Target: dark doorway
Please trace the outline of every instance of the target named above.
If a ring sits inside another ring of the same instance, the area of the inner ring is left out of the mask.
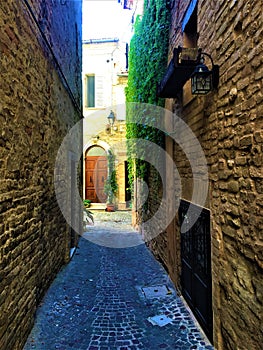
[[[128,206],[129,206],[129,202],[131,201],[131,190],[129,185],[128,172],[128,162],[126,161],[124,162],[125,170],[125,201]]]
[[[79,224],[79,209],[77,201],[77,166],[76,155],[70,151],[69,155],[70,177],[70,204],[69,202],[70,208],[71,221],[70,234],[70,257],[72,256],[76,246],[77,246],[78,237],[78,233],[74,230],[78,228]]]
[[[210,225],[210,213],[207,209],[198,207],[192,204],[193,208],[189,214],[188,209],[190,204],[191,203],[181,199],[179,210],[180,227],[185,219],[185,221],[190,229],[183,233],[181,231],[181,255],[182,267],[181,276],[182,294],[211,342],[213,341],[213,328],[212,305],[212,288],[211,265],[211,248]]]

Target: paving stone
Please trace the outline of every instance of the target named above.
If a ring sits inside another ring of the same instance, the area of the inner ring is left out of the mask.
[[[213,348],[205,338],[186,307],[176,292],[166,272],[161,265],[157,262],[144,244],[128,248],[113,248],[101,246],[81,237],[77,251],[70,263],[62,269],[51,286],[36,314],[36,322],[23,350],[51,350],[56,349],[65,350],[144,349],[174,349],[183,350],[196,349],[201,350]],[[129,212],[120,212],[112,216],[107,213],[99,213],[98,218],[93,228],[93,234],[103,226],[110,232],[112,225],[116,231],[120,226],[120,232],[129,232],[128,220],[130,216]],[[140,289],[157,285],[166,285],[172,290],[172,294],[158,298],[152,298],[150,303]],[[153,316],[163,314],[172,319],[171,323],[162,327],[152,325],[147,319]],[[109,222],[110,217],[114,218],[114,225]]]

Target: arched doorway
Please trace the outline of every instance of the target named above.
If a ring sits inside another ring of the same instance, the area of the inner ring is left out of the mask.
[[[107,160],[107,156],[106,151],[101,147],[96,145],[91,147],[86,151],[85,156],[85,199],[89,199],[94,203],[105,203],[107,198],[104,192],[104,187],[107,177],[107,167],[108,169]]]

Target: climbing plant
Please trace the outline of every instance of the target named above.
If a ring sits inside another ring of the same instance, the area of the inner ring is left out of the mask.
[[[107,157],[108,161],[108,171],[109,171],[108,175],[104,188],[104,192],[107,196],[107,202],[109,203],[113,203],[114,197],[115,196],[118,189],[117,179],[116,175],[115,162],[115,157],[114,155],[110,150]]]
[[[130,44],[129,57],[129,69],[128,82],[126,90],[126,101],[131,102],[151,104],[164,107],[164,100],[156,97],[157,83],[161,80],[167,65],[170,21],[170,11],[167,5],[167,0],[146,0],[144,4],[144,12],[143,16],[138,16],[135,22],[134,33]],[[134,181],[134,176],[139,177],[146,181],[149,177],[150,165],[146,162],[140,159],[134,159],[132,143],[128,139],[144,139],[153,142],[162,147],[164,143],[164,136],[162,132],[150,126],[140,123],[140,116],[136,115],[134,109],[131,110],[127,109],[127,129],[126,136],[128,140],[128,166],[130,183]],[[160,179],[156,173],[156,180]],[[158,187],[158,180],[156,185]]]

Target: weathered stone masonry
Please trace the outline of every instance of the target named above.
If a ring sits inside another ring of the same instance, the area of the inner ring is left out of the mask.
[[[209,193],[206,206],[211,212],[212,260],[214,334],[214,344],[216,349],[261,349],[263,340],[262,328],[263,306],[262,292],[263,288],[263,236],[262,204],[263,188],[262,154],[263,146],[263,100],[262,89],[263,67],[262,53],[263,45],[263,22],[262,1],[198,1],[197,16],[198,47],[211,54],[216,64],[220,65],[220,81],[218,90],[206,96],[191,98],[186,105],[180,101],[166,100],[166,106],[171,110],[180,110],[180,115],[188,124],[197,136],[206,156],[209,172]],[[167,261],[167,267],[176,284],[180,287],[180,278],[178,268],[180,264],[180,238],[178,226],[174,221],[172,231],[168,230],[168,246],[160,244],[152,244],[157,255],[166,257],[162,260]],[[175,1],[170,42],[170,61],[173,48],[183,44],[183,34],[180,28],[183,17],[190,1]],[[174,158],[181,176],[183,190],[182,197],[191,201],[191,172],[188,162],[175,144]]]
[[[50,48],[46,44],[26,5],[27,1],[0,1],[0,85],[0,259],[0,348],[6,350],[22,349],[33,322],[34,314],[37,306],[56,273],[69,257],[70,230],[58,207],[53,183],[54,165],[58,149],[64,136],[80,117],[76,105],[81,106],[81,3],[52,1],[29,1],[28,3],[49,43]],[[51,47],[61,68],[60,72],[51,52]],[[73,94],[70,98],[69,86]]]

